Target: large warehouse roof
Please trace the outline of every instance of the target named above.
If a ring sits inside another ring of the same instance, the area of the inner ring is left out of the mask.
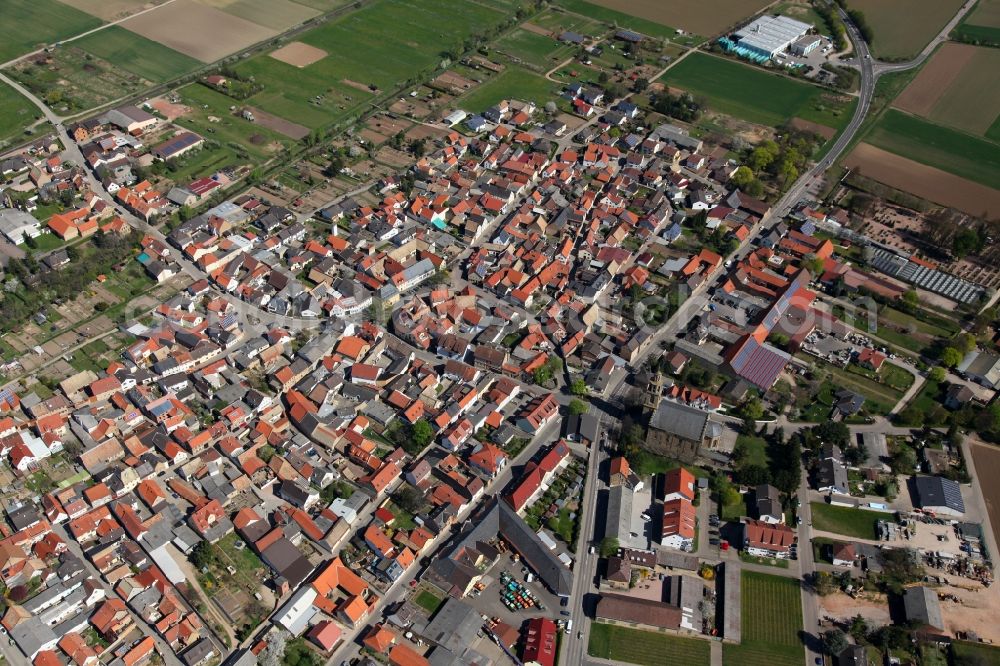
[[[916,494],[915,503],[921,508],[930,508],[934,510],[948,510],[960,514],[966,512],[960,486],[957,482],[946,478],[934,476],[915,476],[914,483]]]
[[[783,16],[762,16],[737,31],[735,36],[741,46],[756,49],[763,52],[775,53],[782,50],[811,29],[812,25]]]

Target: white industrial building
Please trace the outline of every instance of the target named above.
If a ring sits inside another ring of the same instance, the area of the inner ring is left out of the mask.
[[[736,31],[733,35],[733,39],[739,46],[761,57],[772,58],[788,49],[792,44],[805,35],[814,27],[810,24],[806,23],[784,16],[762,16]]]
[[[26,237],[36,238],[41,234],[41,227],[40,222],[28,213],[17,209],[10,209],[2,208],[0,212],[0,233],[15,245],[23,243]]]

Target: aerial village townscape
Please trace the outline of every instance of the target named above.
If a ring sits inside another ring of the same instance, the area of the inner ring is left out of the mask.
[[[19,666],[292,666],[907,665],[1000,665],[1000,595],[993,587],[1000,519],[1000,0],[3,0],[0,16],[0,660]]]

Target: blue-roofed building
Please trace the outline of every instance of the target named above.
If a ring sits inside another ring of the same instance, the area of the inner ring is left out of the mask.
[[[639,113],[639,107],[631,102],[621,101],[613,108],[616,110],[630,118],[635,118]]]
[[[165,161],[175,158],[201,145],[205,140],[198,135],[191,132],[183,131],[152,148],[151,153],[156,157]]]
[[[630,30],[620,29],[615,34],[615,38],[624,41],[632,43],[639,43],[643,41],[645,37],[641,34]]]
[[[19,398],[11,387],[7,387],[0,390],[0,408],[5,409],[16,409],[20,404]]]
[[[673,242],[680,238],[682,234],[682,228],[680,224],[674,223],[663,232],[662,237],[669,242]]]
[[[475,115],[465,120],[466,127],[475,132],[481,131],[486,127],[487,123],[486,119],[479,115]]]

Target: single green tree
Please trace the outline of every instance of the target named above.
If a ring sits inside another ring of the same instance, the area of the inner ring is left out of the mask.
[[[941,353],[940,360],[945,367],[952,368],[960,364],[963,358],[963,354],[958,349],[949,346],[944,348]]]
[[[433,430],[429,423],[424,419],[420,419],[412,426],[410,435],[412,440],[417,447],[422,449],[430,443],[434,436]]]

